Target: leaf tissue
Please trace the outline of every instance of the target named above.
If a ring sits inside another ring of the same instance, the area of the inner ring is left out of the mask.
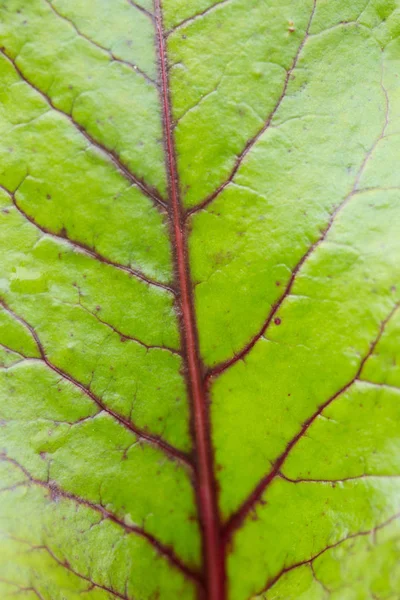
[[[0,600],[398,600],[400,596],[400,87],[400,0],[0,0]]]

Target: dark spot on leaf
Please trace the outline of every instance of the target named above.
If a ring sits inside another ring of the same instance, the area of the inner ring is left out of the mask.
[[[278,317],[274,319],[274,323],[277,325],[280,325],[281,323],[281,319]]]

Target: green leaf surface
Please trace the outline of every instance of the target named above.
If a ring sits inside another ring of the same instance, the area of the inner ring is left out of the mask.
[[[153,0],[0,0],[0,600],[115,600],[398,600],[400,596],[400,287],[400,0]]]

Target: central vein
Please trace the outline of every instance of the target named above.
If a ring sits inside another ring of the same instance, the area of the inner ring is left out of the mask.
[[[169,209],[174,249],[174,256],[182,343],[192,410],[192,422],[196,463],[195,476],[195,484],[202,537],[204,585],[207,600],[225,600],[225,575],[224,556],[213,466],[213,459],[207,393],[203,375],[203,371],[198,349],[198,340],[187,247],[187,234],[182,211],[172,123],[167,57],[162,15],[161,0],[154,0],[156,34],[158,47],[165,148],[166,154],[169,190]]]

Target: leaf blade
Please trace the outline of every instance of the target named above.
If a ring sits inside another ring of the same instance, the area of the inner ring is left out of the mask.
[[[79,3],[60,0],[11,0],[0,7],[1,71],[4,77],[0,181],[1,222],[0,399],[1,436],[0,477],[0,591],[7,599],[18,593],[28,598],[73,600],[84,592],[91,600],[173,598],[218,600],[343,598],[343,593],[396,598],[398,545],[398,309],[399,245],[398,176],[394,161],[398,148],[398,5],[358,0],[351,5],[315,0],[271,2],[176,0],[98,2]]]

